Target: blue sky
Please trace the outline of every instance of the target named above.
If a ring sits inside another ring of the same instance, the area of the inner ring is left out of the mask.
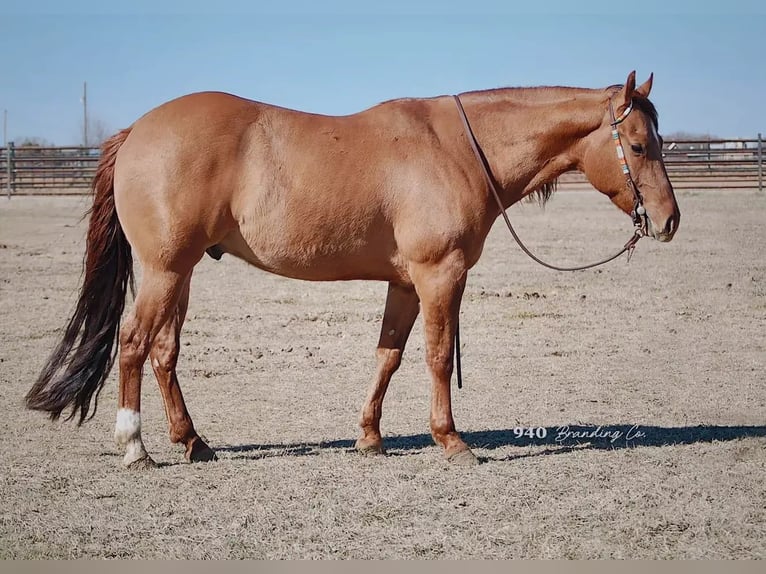
[[[33,3],[3,0],[0,17],[0,109],[8,109],[8,138],[39,137],[60,145],[81,143],[82,122],[81,85],[87,80],[89,114],[115,132],[161,102],[195,90],[220,90],[284,106],[327,114],[353,113],[387,99],[404,96],[427,96],[503,86],[556,85],[599,87],[623,82],[629,70],[636,69],[641,82],[651,72],[656,73],[652,98],[659,110],[661,132],[688,131],[730,137],[753,137],[759,131],[766,133],[766,2],[754,1],[555,1],[522,4],[509,1],[320,1],[238,2],[37,0]]]

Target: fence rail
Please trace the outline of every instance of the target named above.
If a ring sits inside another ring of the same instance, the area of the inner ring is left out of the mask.
[[[98,148],[84,147],[38,147],[34,146],[16,147],[12,142],[6,147],[0,149],[0,187],[9,197],[13,194],[52,193],[85,193],[89,191],[97,166],[100,155]]]
[[[676,188],[716,187],[729,188],[748,188],[763,189],[763,140],[759,133],[755,139],[703,140],[686,140],[666,141],[663,147],[663,156],[669,177]],[[17,147],[10,143],[7,147],[0,148],[0,187],[9,197],[14,194],[80,194],[89,192],[99,158],[99,149],[91,147]],[[568,184],[588,184],[583,175],[578,173],[568,173],[561,180]]]

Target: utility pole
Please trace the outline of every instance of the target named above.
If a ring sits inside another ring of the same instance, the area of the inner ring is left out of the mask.
[[[7,127],[8,113],[7,109],[4,110],[3,129],[3,147],[7,149]]]
[[[87,82],[83,81],[83,93],[82,97],[83,111],[83,147],[88,147],[88,126],[87,103]]]

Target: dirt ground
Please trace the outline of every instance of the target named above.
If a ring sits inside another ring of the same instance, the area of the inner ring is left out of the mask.
[[[144,473],[123,470],[112,440],[116,401],[116,372],[106,384],[96,417],[81,428],[24,409],[22,401],[72,310],[79,285],[85,225],[79,220],[89,201],[81,197],[19,197],[0,200],[0,558],[144,557],[148,558],[766,558],[766,256],[766,195],[750,191],[679,191],[682,219],[679,233],[670,245],[643,239],[629,265],[623,259],[591,272],[559,273],[543,269],[524,256],[499,224],[490,235],[481,261],[470,275],[461,315],[465,387],[454,391],[456,424],[484,463],[474,468],[454,467],[443,461],[428,432],[429,385],[425,369],[422,328],[418,322],[385,403],[383,425],[389,455],[365,458],[353,452],[359,410],[374,367],[374,351],[386,290],[383,282],[305,283],[267,275],[227,256],[221,261],[203,260],[194,277],[179,374],[195,424],[219,455],[217,463],[183,464],[182,449],[169,443],[162,404],[150,369],[143,383],[144,442],[161,467]],[[631,223],[596,192],[560,191],[544,210],[528,203],[508,211],[521,234],[539,255],[564,264],[597,259],[625,243]]]

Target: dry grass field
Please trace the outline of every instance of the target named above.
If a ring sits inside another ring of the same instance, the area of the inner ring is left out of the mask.
[[[0,206],[0,558],[654,558],[766,558],[766,196],[753,191],[680,191],[681,230],[670,245],[643,239],[629,265],[622,259],[593,272],[556,273],[537,266],[520,251],[499,224],[490,235],[482,259],[470,275],[461,314],[465,387],[454,391],[456,422],[484,464],[469,469],[446,464],[428,434],[428,378],[425,371],[422,328],[418,322],[383,408],[388,455],[364,458],[353,451],[358,413],[374,368],[374,351],[386,290],[385,284],[361,282],[312,284],[267,275],[227,256],[220,263],[206,257],[194,274],[189,318],[184,329],[179,375],[196,426],[218,453],[218,462],[187,465],[181,449],[169,443],[159,391],[149,369],[143,385],[143,439],[160,468],[140,473],[123,470],[111,438],[116,407],[116,372],[106,384],[96,417],[81,428],[24,410],[22,401],[74,306],[80,277],[87,197],[16,197]],[[625,243],[631,223],[596,192],[560,191],[544,210],[527,203],[508,211],[522,236],[544,259],[573,264],[599,258]],[[545,429],[517,437],[516,429]]]

